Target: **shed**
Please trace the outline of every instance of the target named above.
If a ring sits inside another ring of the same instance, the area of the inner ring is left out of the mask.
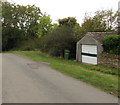
[[[111,35],[116,33],[110,32],[88,32],[81,40],[77,42],[76,51],[76,60],[80,62],[85,63],[96,65],[98,64],[98,62],[100,55],[103,51],[103,38],[107,35]]]

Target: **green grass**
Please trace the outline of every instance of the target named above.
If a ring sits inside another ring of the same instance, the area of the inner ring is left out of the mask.
[[[35,61],[36,61],[40,62],[38,61],[46,62],[50,63],[50,66],[56,70],[70,76],[83,81],[88,83],[104,91],[114,95],[120,97],[120,94],[118,92],[118,69],[105,67],[106,66],[95,66],[91,65],[83,64],[70,60],[66,60],[58,58],[52,57],[49,56],[40,52],[36,51],[15,51],[13,52],[8,52],[10,53],[19,54],[27,57]]]

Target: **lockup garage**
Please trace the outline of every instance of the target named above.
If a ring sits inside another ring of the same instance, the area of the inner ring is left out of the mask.
[[[107,35],[111,35],[115,33],[112,32],[88,32],[81,40],[77,42],[76,51],[76,60],[80,62],[85,63],[96,65],[98,64],[99,57],[100,55],[103,51],[103,38]]]

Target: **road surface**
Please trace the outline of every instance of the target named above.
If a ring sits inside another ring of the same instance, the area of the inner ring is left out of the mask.
[[[2,101],[2,54],[0,52],[0,105],[1,105]]]
[[[2,99],[3,103],[118,103],[118,99],[115,97],[99,90],[85,83],[75,79],[71,77],[69,77],[59,72],[52,69],[48,64],[40,62],[35,62],[24,57],[12,54],[3,54],[3,59],[2,63],[3,63],[2,68],[3,78],[3,87],[2,85],[3,90]]]

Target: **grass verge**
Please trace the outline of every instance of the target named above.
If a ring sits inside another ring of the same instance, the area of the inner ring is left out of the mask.
[[[66,60],[58,58],[51,57],[47,55],[37,51],[14,51],[12,52],[8,52],[10,53],[19,54],[27,57],[35,61],[36,61],[40,62],[38,61],[46,62],[50,63],[51,67],[58,71],[75,78],[81,80],[90,84],[106,92],[120,97],[120,94],[118,92],[118,69],[105,67],[106,66],[98,66],[83,64],[73,61],[69,60]]]

